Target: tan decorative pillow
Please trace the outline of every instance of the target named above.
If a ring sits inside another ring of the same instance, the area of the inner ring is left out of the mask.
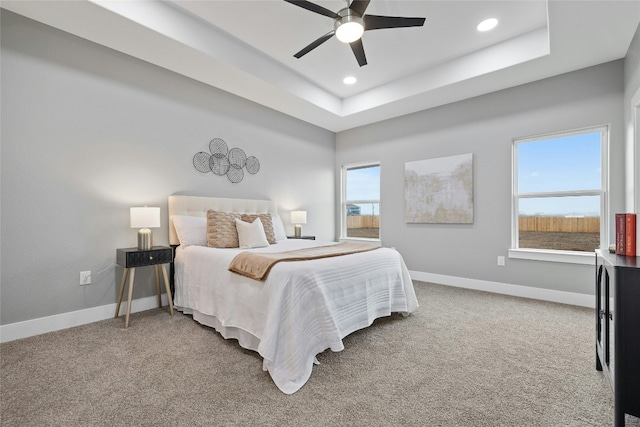
[[[207,246],[219,248],[235,248],[239,247],[239,241],[235,222],[235,218],[241,220],[241,213],[226,212],[211,210],[207,210]]]
[[[264,229],[267,240],[271,245],[277,243],[275,236],[274,228],[272,220],[272,217],[270,213],[266,213],[264,214],[242,214],[242,220],[246,222],[252,223],[256,218],[260,218]]]

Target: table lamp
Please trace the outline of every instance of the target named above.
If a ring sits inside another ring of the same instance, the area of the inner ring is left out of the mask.
[[[160,207],[144,207],[134,207],[130,208],[130,224],[131,228],[139,228],[138,235],[138,250],[149,250],[153,245],[151,228],[156,228],[160,227]]]
[[[291,221],[294,225],[294,236],[299,239],[302,235],[302,228],[301,224],[306,224],[307,218],[307,211],[291,211]]]

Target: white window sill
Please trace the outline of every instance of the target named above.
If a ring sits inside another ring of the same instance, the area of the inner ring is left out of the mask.
[[[588,265],[595,265],[595,252],[562,251],[558,251],[537,249],[509,249],[508,253],[509,259],[518,259],[529,260],[564,263]]]

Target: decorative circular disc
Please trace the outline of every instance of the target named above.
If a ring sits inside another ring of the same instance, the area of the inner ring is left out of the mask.
[[[211,155],[210,158],[210,169],[215,175],[222,176],[228,173],[229,167],[229,161],[226,156],[216,155]]]
[[[241,182],[244,176],[244,173],[241,167],[236,166],[238,165],[231,164],[227,173],[227,176],[229,180],[233,183],[237,183]]]
[[[235,165],[239,167],[239,168],[243,168],[247,159],[247,157],[245,153],[242,149],[238,148],[233,148],[229,151],[228,156],[230,165]]]
[[[193,158],[193,162],[194,168],[198,171],[202,173],[206,173],[211,172],[210,159],[211,155],[205,152],[197,152]]]
[[[258,159],[254,156],[249,156],[246,160],[246,164],[245,165],[248,173],[255,174],[260,170],[260,163]]]
[[[219,154],[223,156],[227,156],[228,151],[228,147],[225,141],[219,138],[215,138],[210,141],[209,146],[210,151],[212,155],[217,155]]]

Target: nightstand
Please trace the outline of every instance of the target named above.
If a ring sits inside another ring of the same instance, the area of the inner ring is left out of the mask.
[[[160,266],[162,270],[170,314],[173,315],[173,306],[170,288],[166,270],[166,264],[172,262],[172,248],[161,246],[154,246],[150,249],[146,250],[141,250],[136,247],[132,248],[125,248],[117,249],[117,264],[124,268],[124,270],[121,282],[116,310],[114,318],[119,317],[120,308],[123,296],[125,283],[128,274],[129,276],[128,296],[125,328],[128,328],[134,283],[135,271],[136,267],[154,266],[156,283],[158,307],[162,307],[158,267]]]
[[[288,239],[302,239],[311,240],[315,240],[315,236],[302,236],[298,237],[294,236],[287,236]]]

